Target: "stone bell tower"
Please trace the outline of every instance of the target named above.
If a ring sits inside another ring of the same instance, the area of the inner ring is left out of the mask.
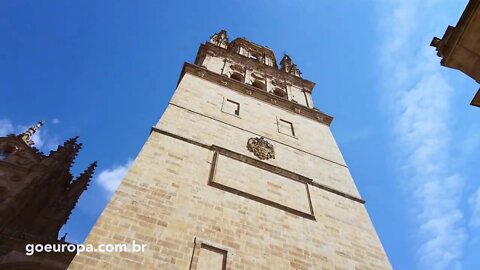
[[[343,158],[329,129],[332,117],[315,108],[311,97],[314,83],[302,78],[298,67],[287,54],[282,58],[279,68],[273,50],[240,37],[230,42],[225,31],[221,31],[200,47],[194,64],[185,63],[175,93],[160,120],[152,129],[147,141],[118,189],[86,240],[87,244],[142,242],[149,245],[144,253],[83,253],[74,259],[69,269],[180,269],[184,270],[267,269],[392,269]]]
[[[66,269],[75,254],[70,252],[46,253],[38,253],[31,256],[26,256],[26,244],[66,244],[65,237],[59,238],[59,232],[61,228],[67,221],[80,196],[87,187],[95,169],[97,162],[93,163],[81,174],[75,180],[69,171],[82,145],[77,142],[77,137],[68,140],[49,155],[45,155],[33,146],[32,137],[44,123],[40,122],[19,135],[12,134],[6,137],[0,137],[0,269],[8,269],[37,270],[42,269],[57,270]]]

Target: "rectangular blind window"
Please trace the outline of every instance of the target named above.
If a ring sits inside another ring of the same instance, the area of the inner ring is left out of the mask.
[[[278,124],[278,128],[280,133],[287,134],[285,135],[295,136],[295,133],[293,125],[291,122],[281,119],[279,119]]]
[[[240,112],[240,104],[236,102],[229,99],[226,99],[224,102],[223,106],[222,111],[233,115],[239,116]]]

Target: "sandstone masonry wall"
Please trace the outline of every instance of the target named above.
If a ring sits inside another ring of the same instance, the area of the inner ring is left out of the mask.
[[[187,73],[181,81],[168,107],[105,210],[87,238],[85,243],[128,243],[134,240],[149,245],[145,253],[84,253],[75,257],[69,269],[186,269],[195,270],[318,269],[330,270],[355,269],[392,269],[363,204],[313,185],[306,178],[355,197],[360,197],[328,126],[228,89]],[[248,138],[263,136],[275,147],[275,159],[259,161],[246,147]],[[278,133],[278,118],[290,121],[295,129],[295,137]],[[226,98],[240,103],[240,112],[238,116],[221,111]]]

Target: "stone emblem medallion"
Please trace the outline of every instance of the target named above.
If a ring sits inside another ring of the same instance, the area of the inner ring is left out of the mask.
[[[260,138],[252,138],[248,139],[247,145],[247,149],[251,152],[257,157],[262,160],[275,159],[275,154],[273,145],[267,141],[262,137],[258,137]]]

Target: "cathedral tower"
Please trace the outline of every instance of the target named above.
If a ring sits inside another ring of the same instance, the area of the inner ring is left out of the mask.
[[[59,239],[59,231],[67,221],[80,196],[87,187],[95,169],[96,162],[92,163],[82,174],[75,179],[69,171],[82,145],[77,142],[78,137],[70,139],[46,156],[34,147],[32,137],[44,123],[40,122],[19,135],[12,134],[6,137],[0,137],[0,269],[7,269],[38,270],[43,269],[56,270],[66,269],[75,254],[71,252],[45,253],[38,253],[26,257],[26,244],[66,244],[64,237]]]
[[[284,55],[278,66],[273,50],[241,38],[229,42],[226,31],[221,31],[200,47],[194,64],[185,63],[175,93],[160,120],[152,129],[148,139],[126,176],[86,240],[86,244],[129,243],[133,240],[149,245],[144,253],[82,253],[74,258],[69,269],[139,269],[224,270],[243,269],[248,270],[271,269],[391,269],[389,262],[342,156],[329,129],[332,117],[315,108],[311,97],[314,83],[302,78],[300,70],[289,56]]]

